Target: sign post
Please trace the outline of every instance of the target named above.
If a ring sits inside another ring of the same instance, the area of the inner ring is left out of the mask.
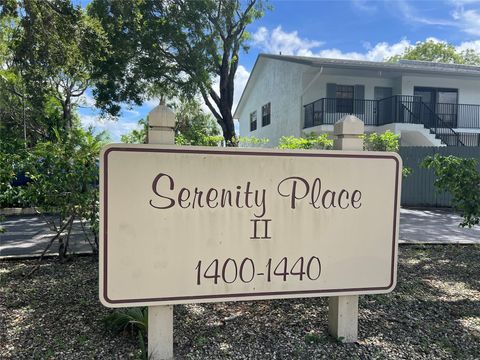
[[[340,340],[347,343],[357,341],[358,335],[358,295],[351,295],[349,296],[343,296],[329,297],[328,324],[329,331],[331,335]],[[364,123],[359,119],[351,114],[343,118],[334,125],[334,150],[355,150],[359,151],[363,150],[363,142],[360,136],[364,134]]]
[[[173,359],[173,305],[161,305],[157,306],[148,306],[148,357],[152,360],[160,360]],[[148,137],[147,142],[151,144],[173,145],[175,141],[174,139],[175,115],[172,110],[167,107],[162,99],[160,104],[149,113],[148,122]]]

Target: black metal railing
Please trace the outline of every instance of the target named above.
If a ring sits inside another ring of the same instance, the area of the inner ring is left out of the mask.
[[[447,123],[450,123],[453,128],[469,128],[480,129],[480,106],[471,104],[459,104],[439,103],[435,105],[435,111],[442,120]]]
[[[377,101],[373,100],[340,99],[330,98],[323,98],[306,105],[305,106],[305,122],[304,127],[306,128],[321,125],[332,125],[346,115],[353,114],[362,120],[367,125],[376,125],[377,121],[376,109]]]
[[[447,123],[439,116],[426,104],[419,100],[420,114],[420,123],[430,130],[430,132],[443,143],[448,146],[463,146],[465,145],[462,141],[459,135],[450,125],[450,123]]]
[[[323,98],[304,106],[305,113],[304,122],[305,128],[321,125],[332,125],[347,114],[353,114],[362,120],[366,125],[379,126],[394,123],[406,123],[423,125],[427,129],[446,145],[468,145],[474,143],[477,138],[461,136],[453,128],[459,127],[464,128],[480,128],[480,105],[452,104],[436,104],[432,105],[424,103],[420,96],[400,95],[395,95],[379,100],[338,99],[330,98]]]

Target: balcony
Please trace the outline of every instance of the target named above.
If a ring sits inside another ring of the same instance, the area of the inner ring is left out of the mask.
[[[380,100],[370,100],[322,98],[304,106],[305,120],[304,125],[305,129],[321,125],[332,125],[346,115],[353,114],[362,120],[366,126],[381,126],[393,123],[420,124],[426,128],[446,145],[462,146],[480,146],[480,133],[467,131],[471,129],[480,129],[480,105],[458,104],[425,104],[419,96],[396,95]]]

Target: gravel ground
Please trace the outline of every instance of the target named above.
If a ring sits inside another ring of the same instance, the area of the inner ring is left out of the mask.
[[[400,247],[398,284],[393,293],[386,295],[361,296],[359,308],[359,342],[352,344],[340,344],[327,335],[327,298],[187,305],[175,306],[175,354],[178,359],[447,359],[480,359],[480,246],[439,245],[421,246],[404,245]],[[55,260],[46,260],[38,271],[28,278],[22,277],[36,264],[32,260],[0,262],[0,359],[134,359],[139,357],[139,348],[136,338],[128,334],[116,335],[104,329],[102,319],[112,311],[100,305],[97,299],[97,264],[92,257],[79,257],[66,264],[61,264]]]

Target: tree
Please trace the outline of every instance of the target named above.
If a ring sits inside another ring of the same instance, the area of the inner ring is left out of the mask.
[[[248,37],[246,26],[262,15],[265,7],[263,0],[200,0],[196,1],[182,0],[163,1],[143,0],[94,0],[88,7],[89,14],[100,21],[112,47],[112,56],[99,64],[94,94],[99,106],[112,114],[118,114],[120,102],[132,102],[139,104],[150,96],[178,95],[190,98],[199,93],[221,128],[225,139],[228,145],[237,145],[232,112],[234,89],[234,80],[241,50],[247,50],[246,41]],[[219,91],[214,88],[214,79],[218,79]]]
[[[60,131],[67,131],[73,127],[75,121],[74,110],[80,97],[91,84],[90,80],[93,69],[93,62],[107,56],[106,40],[98,23],[87,16],[80,7],[74,7],[70,1],[62,0],[24,0],[10,4],[8,14],[2,11],[2,20],[6,22],[12,33],[7,45],[12,54],[11,61],[6,62],[6,73],[2,78],[4,89],[14,101],[21,102],[23,128],[27,127],[27,119],[30,121],[28,125],[39,134],[47,137],[52,128],[56,128]],[[18,121],[19,115],[9,118],[13,122]]]
[[[432,62],[449,63],[471,65],[480,65],[480,54],[473,49],[468,49],[461,51],[457,51],[455,47],[451,44],[443,42],[437,42],[432,40],[428,40],[424,42],[418,42],[415,46],[406,48],[403,54],[394,56],[388,59],[389,62],[396,62],[401,59],[411,60],[434,61]]]
[[[472,158],[461,158],[453,156],[440,156],[436,154],[433,156],[429,156],[425,158],[422,164],[425,168],[433,169],[437,178],[434,183],[439,191],[448,192],[453,196],[452,203],[454,209],[460,212],[463,217],[463,221],[459,225],[463,227],[470,227],[480,224],[480,174],[477,161]]]
[[[213,146],[218,146],[222,140],[219,129],[216,123],[209,114],[205,114],[196,101],[189,101],[180,104],[176,110],[175,143],[179,145],[190,145]]]
[[[175,132],[175,144],[180,145],[209,146],[218,146],[223,139],[216,123],[209,114],[205,114],[201,108],[199,103],[193,100],[171,105],[174,110],[176,119]],[[125,143],[145,143],[147,138],[148,126],[148,119],[141,119],[138,123],[140,129],[135,129],[127,134],[121,136],[121,141]]]

